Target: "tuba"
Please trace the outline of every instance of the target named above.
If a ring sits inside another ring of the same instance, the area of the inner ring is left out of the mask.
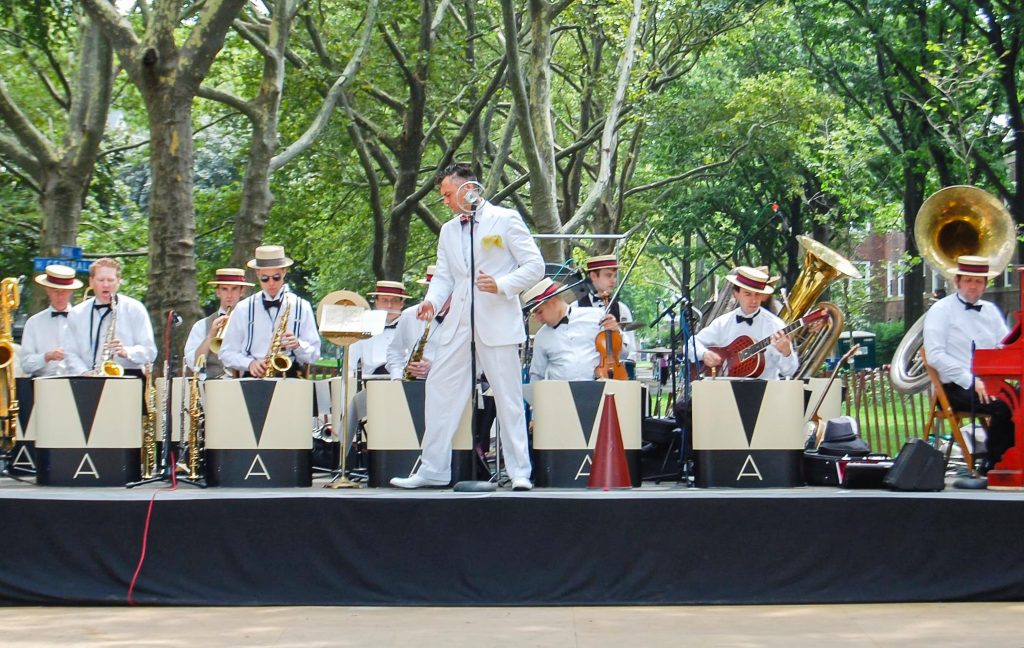
[[[794,342],[801,362],[794,378],[806,378],[812,376],[833,348],[844,327],[845,319],[841,309],[829,302],[815,303],[831,283],[841,277],[860,279],[862,275],[849,260],[822,243],[803,235],[796,237],[805,254],[802,269],[791,289],[785,304],[779,315],[787,324],[794,322],[815,307],[826,309],[831,315],[825,327],[815,332],[805,328],[795,335]]]
[[[116,293],[111,296],[110,311],[110,322],[105,335],[103,346],[103,352],[100,360],[95,368],[97,373],[102,376],[111,377],[119,377],[124,375],[124,369],[113,357],[111,350],[111,346],[116,336],[118,297]]]
[[[0,450],[5,452],[11,450],[17,440],[16,431],[19,412],[14,367],[15,356],[12,331],[14,315],[20,304],[20,280],[15,278],[4,278],[0,283],[0,426]]]
[[[285,293],[282,297],[282,301],[279,320],[270,344],[266,358],[266,370],[265,377],[269,378],[279,375],[283,376],[292,367],[292,358],[282,352],[281,347],[283,336],[287,329],[291,306],[290,293]]]
[[[914,237],[922,258],[934,269],[942,273],[949,281],[953,279],[957,256],[974,255],[988,257],[992,270],[1003,271],[1010,262],[1016,242],[1016,227],[1008,210],[997,197],[979,188],[966,185],[957,185],[944,188],[933,194],[921,205],[915,220]],[[923,390],[929,385],[929,378],[921,360],[919,351],[923,344],[924,314],[908,330],[895,351],[890,366],[890,379],[895,389],[901,393],[912,394]]]

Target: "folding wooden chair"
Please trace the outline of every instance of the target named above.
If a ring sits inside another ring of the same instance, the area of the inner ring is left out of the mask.
[[[945,392],[937,371],[928,364],[923,346],[919,352],[923,364],[931,381],[932,393],[929,416],[924,429],[923,437],[926,441],[932,431],[935,421],[939,419],[948,423],[952,430],[953,438],[960,448],[969,470],[974,475],[974,460],[972,451],[964,439],[961,429],[963,425],[963,421],[971,419],[971,411],[954,411]],[[989,415],[975,414],[975,418],[980,421],[983,428],[987,430],[990,419]],[[946,461],[948,465],[951,450],[951,446],[947,446]],[[935,429],[936,440],[940,435],[942,431]]]

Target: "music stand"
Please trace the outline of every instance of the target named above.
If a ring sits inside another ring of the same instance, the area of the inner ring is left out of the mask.
[[[360,488],[361,484],[349,480],[346,474],[348,447],[348,426],[351,409],[348,369],[349,370],[349,348],[352,343],[381,333],[384,329],[386,312],[369,310],[368,305],[362,297],[351,293],[354,298],[344,300],[340,303],[328,304],[326,299],[319,304],[320,333],[322,337],[343,348],[342,373],[342,398],[344,410],[338,431],[339,445],[339,465],[333,473],[333,479],[323,487],[335,489],[348,488]]]

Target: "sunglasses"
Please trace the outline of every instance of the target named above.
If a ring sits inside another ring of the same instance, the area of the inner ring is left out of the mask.
[[[283,278],[283,274],[278,273],[271,276],[269,275],[260,275],[259,278],[260,282],[263,283],[273,280],[274,282],[279,281]]]

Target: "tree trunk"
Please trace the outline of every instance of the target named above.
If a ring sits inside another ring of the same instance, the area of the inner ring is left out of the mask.
[[[277,121],[275,108],[274,128],[266,127],[265,114],[252,121],[253,132],[251,137],[247,164],[244,176],[241,203],[234,223],[232,251],[230,262],[231,267],[245,268],[245,263],[252,258],[255,248],[262,243],[263,235],[274,200],[270,187],[270,164],[277,147],[276,126]]]
[[[903,207],[905,239],[905,250],[912,258],[920,255],[913,233],[917,214],[924,200],[925,183],[926,177],[924,172],[917,168],[915,160],[905,159],[903,165],[904,184],[903,197]],[[915,265],[904,274],[904,325],[907,330],[924,313],[924,274],[920,266]]]

